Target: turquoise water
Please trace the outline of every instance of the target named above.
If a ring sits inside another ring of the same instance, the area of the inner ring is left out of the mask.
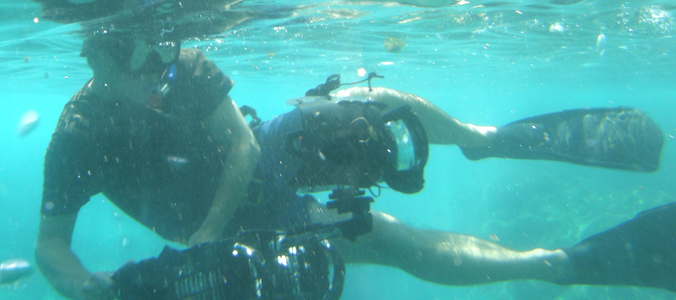
[[[599,169],[556,162],[500,160],[467,161],[456,147],[432,146],[426,174],[426,188],[419,194],[404,196],[386,190],[373,206],[415,227],[453,231],[486,239],[498,237],[501,245],[520,250],[571,246],[587,236],[618,224],[643,210],[676,200],[674,140],[676,133],[676,90],[672,87],[676,74],[676,50],[674,6],[665,1],[550,1],[472,1],[463,5],[439,8],[333,2],[317,5],[311,0],[292,17],[245,22],[209,41],[192,41],[185,46],[202,48],[237,84],[230,95],[240,104],[255,107],[264,120],[291,109],[284,100],[297,97],[335,73],[342,74],[344,83],[360,79],[358,72],[360,68],[386,76],[374,84],[417,94],[428,99],[461,121],[482,125],[499,125],[530,116],[567,109],[586,107],[633,106],[646,110],[664,131],[666,140],[660,171],[648,174]],[[0,90],[2,94],[0,166],[0,233],[4,243],[0,250],[0,260],[22,257],[32,261],[39,218],[43,156],[63,104],[92,76],[84,60],[78,56],[81,42],[76,25],[61,25],[39,20],[39,6],[23,0],[0,4]],[[344,299],[672,299],[674,294],[658,290],[621,287],[561,287],[546,283],[525,281],[466,287],[449,287],[426,283],[395,269],[373,266],[348,266]],[[131,258],[137,260],[157,255],[166,242],[131,220],[102,197],[96,197],[82,209],[73,238],[73,248],[90,270],[114,270]],[[38,273],[10,286],[0,286],[0,299],[61,299]],[[42,118],[36,130],[21,139],[15,130],[21,116],[28,110],[36,110]],[[383,43],[389,36],[407,40],[400,53],[386,52]],[[255,5],[275,5],[283,2],[259,1]]]

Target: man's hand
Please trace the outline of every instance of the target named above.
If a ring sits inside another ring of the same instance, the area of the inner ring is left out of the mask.
[[[211,230],[210,226],[205,223],[191,236],[188,242],[188,246],[191,247],[198,244],[203,243],[215,241],[219,239],[220,235],[220,231],[216,230]]]
[[[95,272],[85,281],[80,290],[79,295],[80,300],[110,300],[115,299],[115,294],[114,283],[110,276],[113,275],[109,272]]]

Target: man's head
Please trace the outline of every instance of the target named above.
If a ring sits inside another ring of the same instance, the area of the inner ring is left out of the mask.
[[[105,31],[93,31],[88,33],[83,44],[81,56],[85,56],[94,74],[92,85],[95,93],[104,98],[123,98],[144,101],[151,101],[151,95],[156,94],[162,83],[162,77],[178,59],[180,52],[180,40],[174,38],[163,29],[159,30],[151,30],[147,28],[135,28],[122,31],[113,32]]]
[[[84,41],[81,56],[87,57],[88,61],[95,57],[95,52],[100,50],[114,60],[115,65],[120,72],[141,73],[153,73],[162,72],[169,66],[175,63],[178,58],[180,51],[180,40],[167,36],[163,34],[164,30],[157,32],[150,32],[139,29],[127,32],[119,33],[103,33],[97,32],[88,36]]]
[[[80,55],[86,58],[94,73],[95,78],[107,78],[116,76],[147,77],[160,77],[168,67],[175,63],[179,58],[181,41],[164,28],[152,29],[152,27],[140,28],[136,27],[125,30],[111,31],[100,30],[88,32],[83,44],[82,50]]]

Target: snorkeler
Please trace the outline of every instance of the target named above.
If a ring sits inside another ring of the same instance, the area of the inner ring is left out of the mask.
[[[372,186],[382,179],[395,190],[414,194],[422,188],[427,143],[421,142],[401,152],[395,133],[421,137],[425,131],[433,143],[438,133],[422,124],[414,125],[417,117],[384,98],[362,104],[346,101],[317,101],[303,105],[251,131],[228,95],[232,82],[198,50],[180,50],[180,41],[207,28],[190,5],[198,2],[183,2],[180,8],[173,2],[143,2],[146,6],[130,11],[117,2],[104,0],[78,4],[54,1],[68,7],[56,11],[69,22],[119,13],[116,17],[90,20],[84,23],[85,37],[82,51],[95,75],[65,106],[45,158],[45,175],[36,260],[40,269],[52,286],[65,296],[76,299],[113,299],[113,281],[103,272],[91,273],[84,268],[70,248],[74,225],[81,207],[94,195],[102,193],[127,214],[166,239],[189,245],[228,237],[242,229],[275,228],[338,220],[338,216],[329,213],[311,197],[297,195],[297,189],[336,185]],[[422,279],[445,284],[461,285],[523,279],[533,279],[565,283],[594,283],[580,279],[578,272],[588,272],[586,258],[605,257],[596,242],[568,250],[513,251],[489,242],[454,233],[414,229],[383,213],[374,212],[373,231],[354,242],[342,242],[338,245],[348,263],[367,263],[394,266]],[[476,138],[484,143],[456,142],[464,147],[490,147],[502,133],[500,129],[464,125],[483,135]],[[637,283],[620,279],[633,274],[611,274],[617,283],[664,287],[647,279]],[[428,116],[414,104],[411,110],[421,116]],[[555,133],[548,129],[539,138]],[[562,149],[548,147],[558,154]],[[666,259],[663,268],[671,267]]]
[[[167,6],[160,2],[158,7],[141,7],[141,13],[83,23],[85,38],[81,55],[85,57],[93,72],[93,77],[65,106],[49,145],[45,160],[42,214],[36,250],[36,264],[48,280],[61,294],[73,299],[95,299],[111,297],[107,294],[112,281],[104,272],[87,272],[70,248],[71,237],[80,207],[96,194],[102,193],[135,219],[164,237],[185,244],[196,244],[217,239],[239,204],[246,199],[246,192],[257,160],[258,146],[247,124],[234,101],[227,96],[233,82],[198,50],[180,48],[181,40],[193,34],[185,31],[195,29],[195,23],[178,28],[164,22],[173,16]],[[87,11],[69,11],[67,7],[81,7],[66,1],[60,1],[66,8],[55,11],[77,18],[98,14],[102,11],[120,9],[128,3],[117,1],[86,2]]]

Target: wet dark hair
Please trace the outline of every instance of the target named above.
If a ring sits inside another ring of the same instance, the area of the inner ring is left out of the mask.
[[[104,37],[92,36],[86,37],[80,54],[81,57],[88,57],[93,51],[105,51],[111,55],[115,59],[118,64],[123,64],[126,59],[128,64],[128,58],[132,55],[134,46],[132,41],[131,34],[119,34],[111,35],[113,34]]]

